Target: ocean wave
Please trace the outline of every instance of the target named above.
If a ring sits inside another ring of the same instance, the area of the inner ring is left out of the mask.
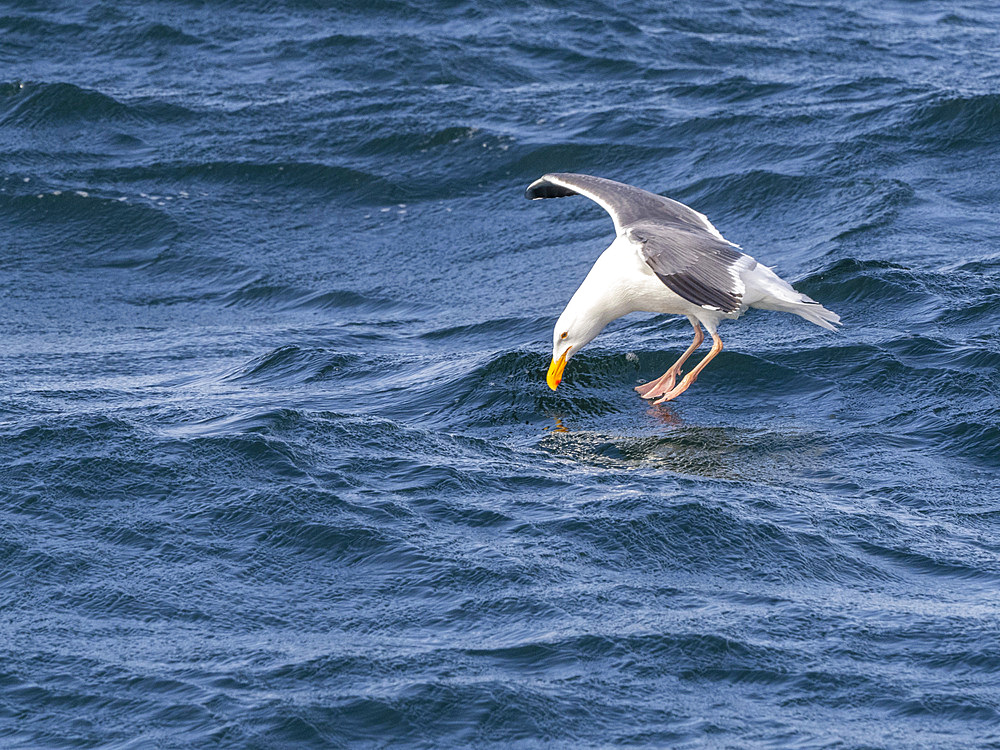
[[[729,103],[753,102],[754,104],[787,94],[793,87],[789,82],[761,80],[756,80],[745,75],[729,75],[724,77],[701,82],[678,84],[672,87],[669,92],[675,96],[710,102],[723,101]]]
[[[553,394],[544,383],[544,374],[548,364],[548,355],[526,351],[509,351],[472,362],[456,361],[439,376],[408,392],[406,408],[422,414],[424,419],[450,420],[461,414],[466,425],[493,426],[537,420],[540,416],[555,410],[567,413],[596,415],[612,413],[620,407],[607,398],[606,381],[597,379],[597,373],[610,374],[613,366],[605,359],[591,360],[589,365],[576,370],[575,387],[568,393]]]
[[[1000,410],[968,417],[943,423],[938,419],[933,420],[936,424],[927,426],[919,431],[920,437],[933,443],[941,453],[972,461],[982,465],[994,467],[1000,466]],[[985,388],[980,395],[986,395]]]
[[[425,121],[420,120],[412,123],[400,122],[392,132],[377,131],[362,140],[353,150],[356,154],[366,157],[421,153],[427,153],[427,162],[433,162],[437,170],[450,165],[439,162],[449,158],[449,151],[452,159],[475,159],[480,153],[480,149],[505,151],[517,141],[513,136],[496,133],[476,127],[450,126],[439,129],[427,129]],[[476,147],[470,154],[470,147]]]
[[[42,447],[46,445],[68,448],[74,445],[89,444],[122,434],[137,435],[133,425],[122,419],[102,414],[65,417],[54,415],[39,416],[25,424],[20,424],[13,429],[8,428],[5,433],[8,446],[16,448],[15,456],[27,457],[33,454],[44,455]]]
[[[803,533],[766,521],[745,518],[731,510],[692,502],[664,505],[661,500],[659,507],[626,514],[593,515],[545,526],[551,533],[570,536],[575,547],[588,550],[602,565],[612,569],[631,569],[638,565],[647,570],[697,570],[709,565],[718,576],[738,575],[743,566],[753,567],[765,580],[874,580],[887,578],[879,569],[858,559],[849,548],[819,534]]]
[[[892,547],[872,541],[857,541],[857,546],[872,557],[880,558],[896,566],[901,574],[926,574],[951,578],[979,580],[994,583],[1000,579],[1000,567],[996,567],[986,560],[981,560],[974,566],[952,559],[942,554],[930,554],[915,547],[901,548]]]
[[[18,36],[22,35],[29,39],[61,37],[80,37],[89,29],[86,25],[69,21],[62,21],[55,18],[42,18],[35,15],[26,15],[5,15],[0,18],[0,29],[9,33],[14,40],[19,41]]]
[[[336,558],[342,564],[348,566],[363,561],[369,564],[376,564],[383,559],[395,565],[411,565],[419,567],[427,558],[418,546],[406,540],[402,535],[374,526],[347,526],[342,522],[330,524],[290,521],[269,524],[267,529],[260,532],[256,540],[258,544],[270,547],[291,548],[307,555]]]
[[[191,116],[189,111],[175,104],[149,99],[135,99],[126,103],[100,91],[62,82],[12,82],[0,85],[0,127],[30,128],[76,126],[95,124],[113,123],[117,126],[132,124],[142,125],[183,120]]]
[[[11,255],[33,263],[70,254],[86,253],[85,262],[89,265],[135,267],[151,263],[158,254],[181,231],[178,223],[167,214],[153,206],[128,201],[126,196],[99,194],[90,189],[59,189],[34,183],[30,186],[31,194],[0,194],[0,212],[13,232],[30,232],[32,236],[48,238],[49,244],[43,251],[13,249]],[[45,191],[34,195],[35,190]]]
[[[220,300],[224,305],[269,308],[287,310],[350,310],[363,314],[396,312],[413,313],[413,306],[390,299],[344,290],[336,290],[320,292],[287,284],[270,284],[255,280],[221,296]]]
[[[809,277],[801,286],[803,290],[829,306],[840,302],[863,303],[867,307],[876,307],[884,315],[886,310],[895,307],[911,309],[915,307],[935,304],[937,299],[913,270],[889,261],[844,258],[835,262],[826,269]]]
[[[343,202],[382,205],[410,199],[405,189],[391,180],[372,173],[344,166],[306,162],[281,162],[194,160],[190,161],[147,163],[110,167],[99,167],[87,170],[88,180],[116,185],[139,185],[144,190],[162,193],[168,185],[189,191],[199,185],[214,188],[221,185],[237,188],[242,192],[268,195],[286,194],[288,190],[308,190],[338,198]]]
[[[475,322],[436,328],[420,334],[418,338],[429,341],[445,341],[453,345],[464,343],[478,342],[502,332],[505,337],[534,336],[547,334],[553,322],[551,316],[526,318],[522,317],[494,318]]]
[[[156,21],[126,22],[114,24],[98,37],[98,47],[102,53],[118,55],[139,54],[145,55],[152,51],[168,51],[172,54],[191,54],[184,49],[198,47],[206,44],[205,40],[198,36],[186,32],[175,25],[160,20]]]
[[[765,170],[751,170],[744,172],[700,179],[680,190],[679,197],[712,214],[723,212],[743,217],[745,221],[761,222],[777,215],[783,215],[782,227],[787,234],[804,228],[811,234],[829,212],[818,196],[826,196],[842,207],[832,222],[826,217],[825,226],[841,228],[832,241],[841,243],[854,235],[886,226],[914,197],[913,187],[900,180],[885,178],[859,179],[855,176],[845,179],[827,174],[786,174]],[[740,196],[736,202],[731,196]]]
[[[0,735],[17,746],[488,746],[983,746],[996,736],[1000,484],[1000,265],[995,234],[998,53],[989,8],[887,10],[861,4],[572,2],[382,0],[73,5],[17,0],[0,13],[0,148],[5,159],[0,175],[0,359],[0,577],[3,587]],[[632,390],[670,366],[692,339],[684,317],[639,314],[614,323],[571,362],[557,392],[545,385],[554,318],[613,233],[607,213],[585,198],[529,204],[523,187],[549,170],[595,173],[664,193],[704,211],[725,235],[844,319],[836,334],[784,313],[756,310],[720,329],[726,347],[680,399],[654,406]]]
[[[320,381],[335,374],[341,378],[347,376],[362,377],[366,372],[358,372],[358,364],[365,363],[364,371],[371,373],[379,367],[379,361],[366,358],[357,353],[343,353],[311,348],[305,348],[294,345],[286,345],[255,358],[249,362],[232,369],[218,377],[221,381],[258,383],[276,387],[296,383],[306,383]]]
[[[960,96],[935,94],[927,101],[912,108],[905,127],[908,134],[920,137],[924,143],[939,148],[970,147],[996,143],[1000,129],[1000,94],[981,94]]]

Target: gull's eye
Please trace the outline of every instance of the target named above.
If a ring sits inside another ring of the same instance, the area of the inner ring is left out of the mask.
[[[566,339],[568,335],[568,332],[564,332],[560,334],[560,339]]]

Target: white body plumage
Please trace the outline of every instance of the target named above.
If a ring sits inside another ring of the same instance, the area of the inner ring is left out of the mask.
[[[750,307],[796,313],[809,321],[832,330],[840,318],[795,290],[769,268],[760,264],[749,255],[744,255],[734,266],[742,288],[742,303],[736,311],[727,313],[690,302],[668,288],[652,270],[642,257],[636,244],[620,234],[596,261],[587,276],[572,297],[555,325],[553,341],[554,358],[558,359],[565,347],[572,346],[575,352],[591,340],[612,321],[629,313],[642,311],[686,316],[697,320],[712,334],[723,319],[737,319]],[[577,333],[571,343],[560,336],[569,330]]]
[[[687,316],[696,333],[691,346],[661,378],[636,388],[646,398],[672,399],[684,392],[723,347],[716,330],[722,319],[736,319],[750,307],[789,312],[833,331],[840,317],[800,292],[721,235],[706,216],[672,199],[604,178],[564,173],[547,175],[528,186],[525,196],[531,199],[584,195],[602,206],[612,216],[617,236],[596,262],[559,317],[553,332],[553,356],[546,382],[554,389],[559,385],[566,362],[613,320],[632,312],[644,311]],[[708,355],[674,387],[682,365],[704,340],[701,325],[712,335],[713,345]]]

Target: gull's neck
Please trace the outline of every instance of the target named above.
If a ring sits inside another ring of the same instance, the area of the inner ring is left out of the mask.
[[[629,303],[627,280],[623,274],[623,268],[627,268],[629,264],[623,263],[622,252],[634,252],[626,239],[618,238],[598,259],[567,305],[561,318],[566,321],[566,328],[573,326],[582,332],[587,341],[592,340],[608,323],[634,310]]]

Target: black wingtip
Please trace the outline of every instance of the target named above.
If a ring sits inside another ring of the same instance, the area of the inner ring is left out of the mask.
[[[578,194],[575,191],[549,182],[544,177],[530,184],[525,191],[525,198],[531,200],[551,198],[565,197]]]

